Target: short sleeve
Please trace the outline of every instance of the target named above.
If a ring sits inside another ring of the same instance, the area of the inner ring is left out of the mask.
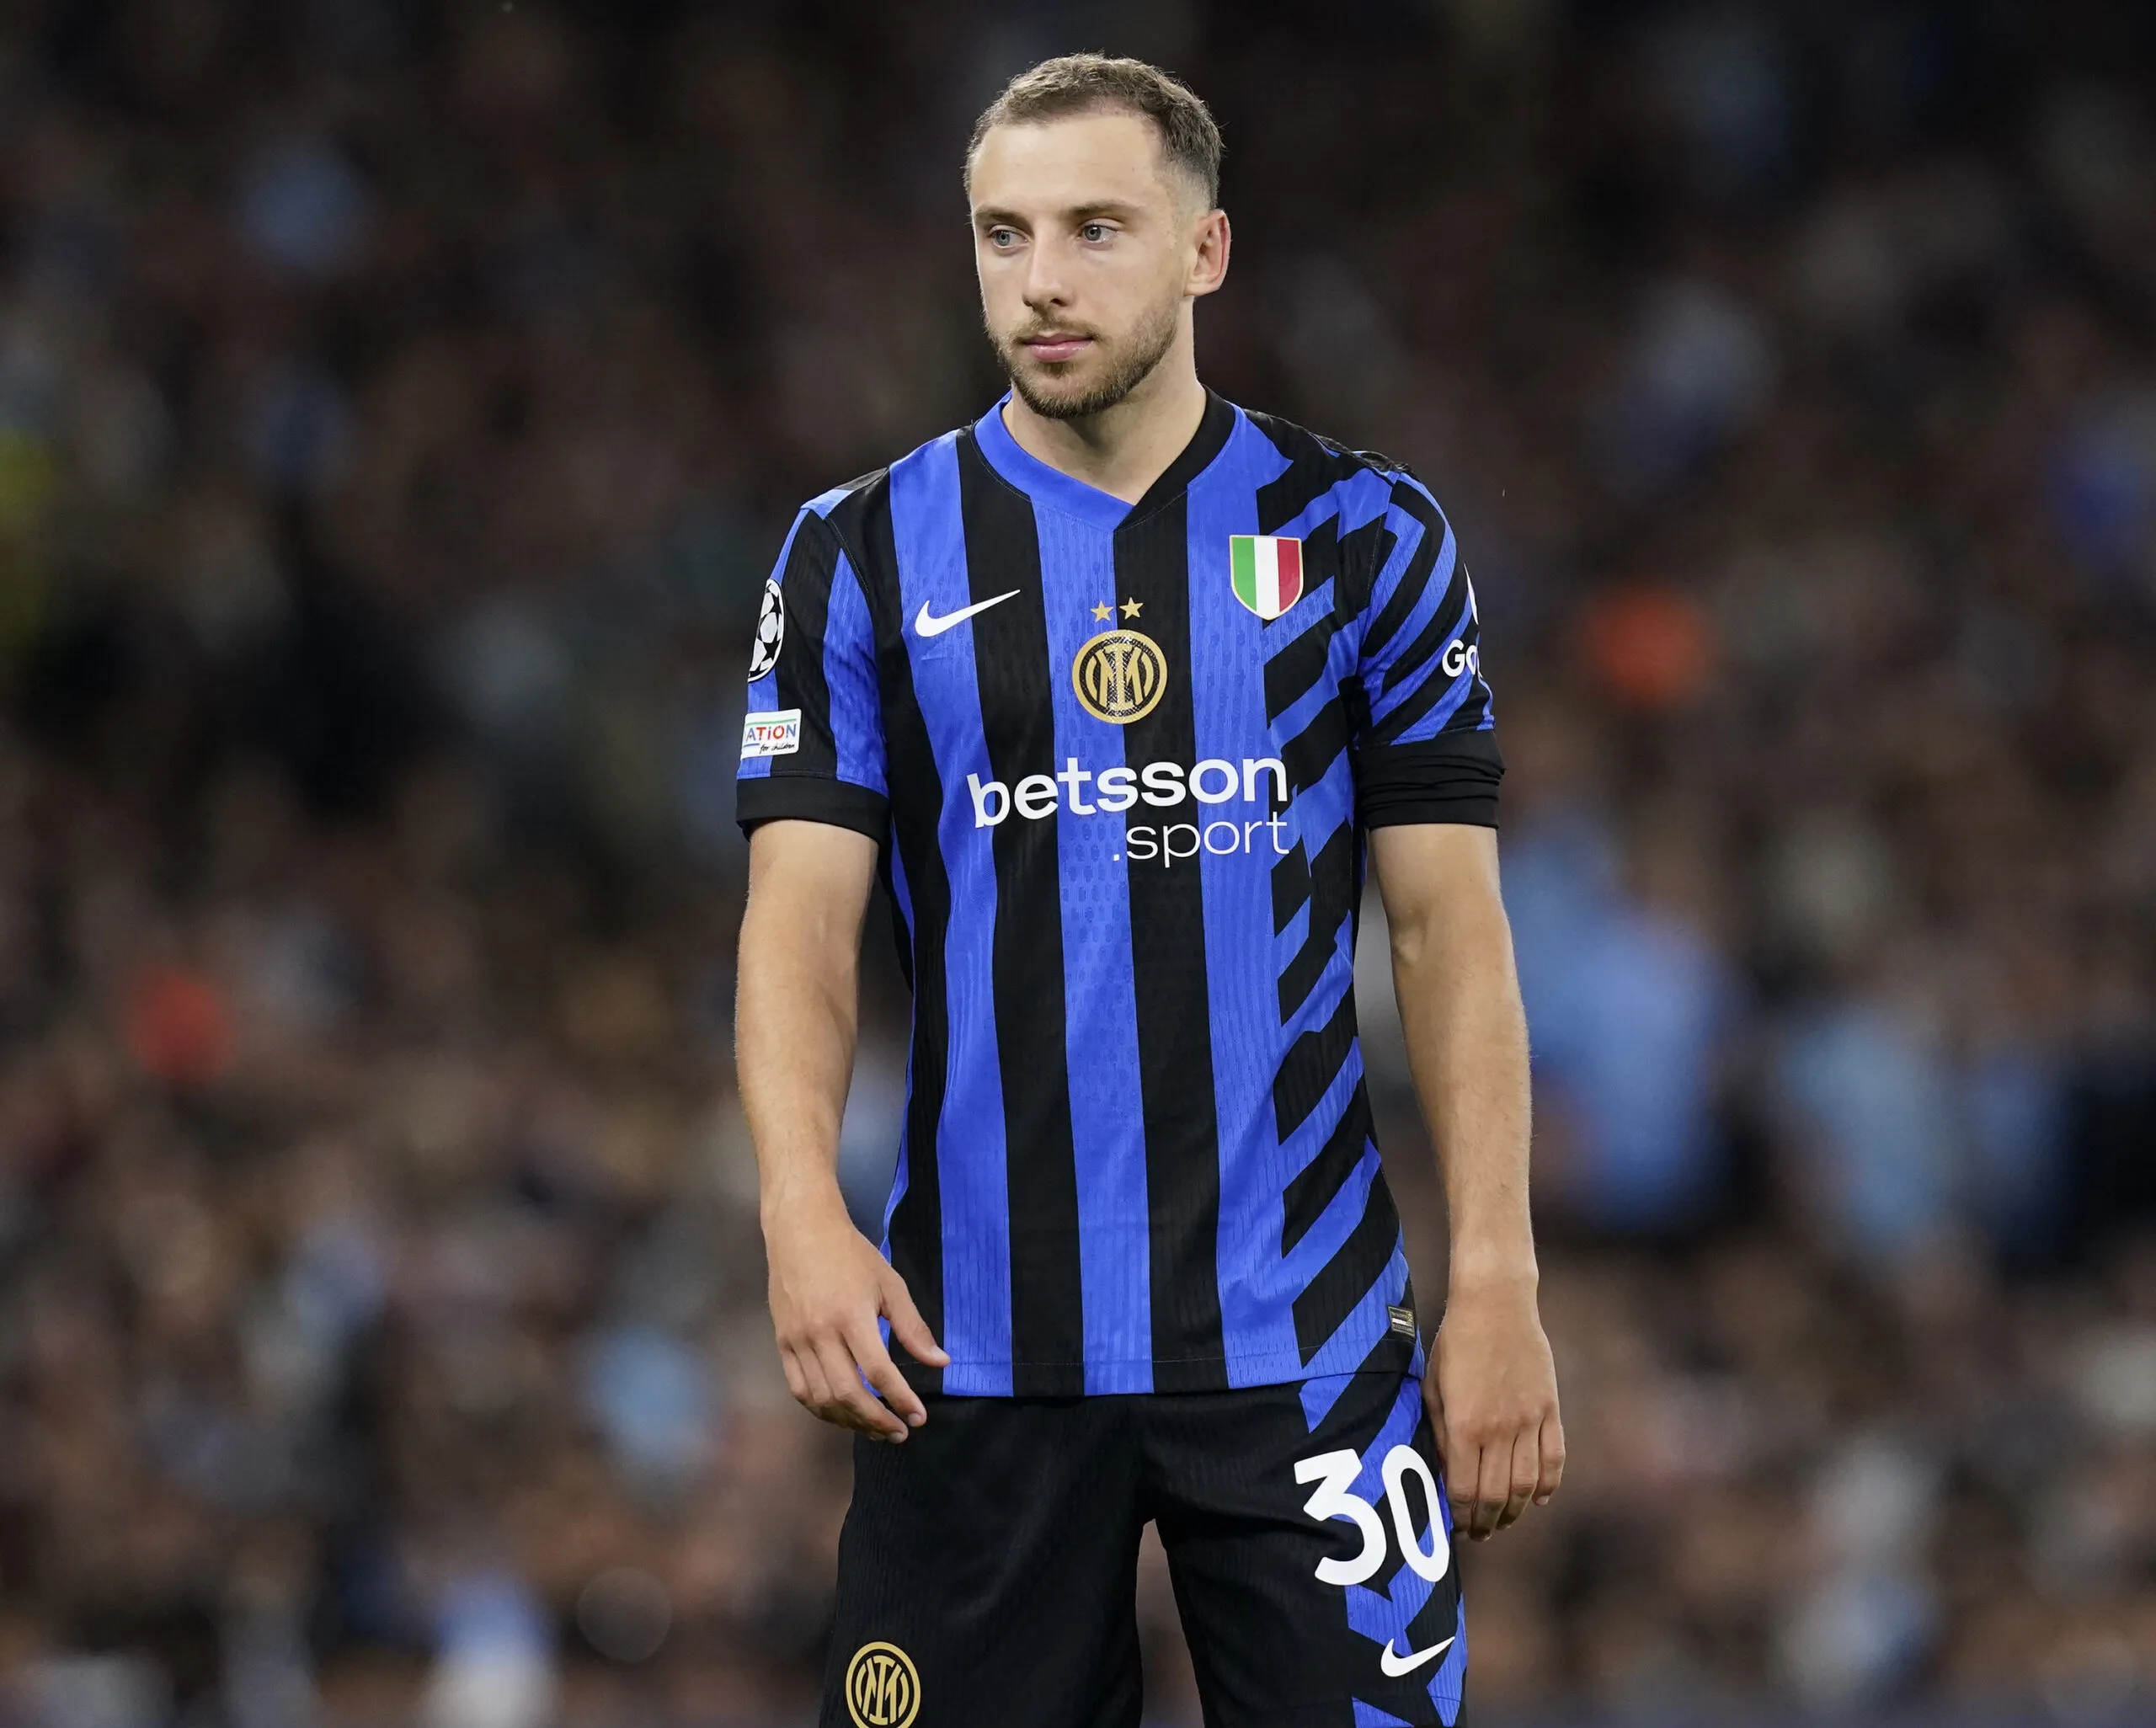
[[[1497,826],[1497,792],[1504,766],[1496,741],[1491,694],[1483,675],[1476,595],[1451,527],[1429,492],[1413,477],[1403,472],[1393,475],[1383,565],[1371,582],[1361,620],[1355,755],[1358,819],[1365,828],[1429,822]]]
[[[888,827],[888,790],[873,623],[857,569],[831,525],[812,506],[798,515],[762,595],[751,660],[737,787],[737,819],[745,832],[773,819],[801,819],[848,828],[882,841]]]

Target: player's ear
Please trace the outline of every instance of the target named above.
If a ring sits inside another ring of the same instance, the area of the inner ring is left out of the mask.
[[[1196,219],[1194,255],[1187,291],[1194,296],[1214,292],[1221,285],[1227,270],[1231,243],[1230,227],[1225,211],[1216,207],[1207,211]]]

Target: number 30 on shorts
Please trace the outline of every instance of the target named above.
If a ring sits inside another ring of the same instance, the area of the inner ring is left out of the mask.
[[[1299,1460],[1294,1468],[1296,1482],[1319,1484],[1302,1509],[1320,1522],[1344,1517],[1357,1525],[1364,1539],[1360,1553],[1348,1559],[1328,1558],[1319,1562],[1314,1576],[1322,1583],[1343,1586],[1362,1584],[1375,1575],[1384,1564],[1388,1544],[1385,1528],[1373,1504],[1351,1490],[1363,1468],[1360,1456],[1353,1449],[1340,1449]],[[1438,1482],[1428,1463],[1411,1445],[1396,1444],[1386,1455],[1381,1470],[1392,1528],[1406,1565],[1420,1577],[1434,1583],[1449,1570],[1449,1554]],[[1424,1497],[1431,1548],[1426,1550],[1417,1541],[1403,1484],[1411,1475],[1417,1480]]]

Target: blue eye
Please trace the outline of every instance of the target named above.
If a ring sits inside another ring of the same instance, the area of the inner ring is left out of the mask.
[[[1109,232],[1104,224],[1095,222],[1084,225],[1080,231],[1081,237],[1090,242],[1096,242],[1106,238]]]

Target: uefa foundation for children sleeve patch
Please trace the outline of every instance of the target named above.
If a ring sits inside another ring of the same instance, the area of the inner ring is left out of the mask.
[[[799,748],[801,714],[799,708],[749,713],[744,718],[740,758],[744,760],[795,754]]]

